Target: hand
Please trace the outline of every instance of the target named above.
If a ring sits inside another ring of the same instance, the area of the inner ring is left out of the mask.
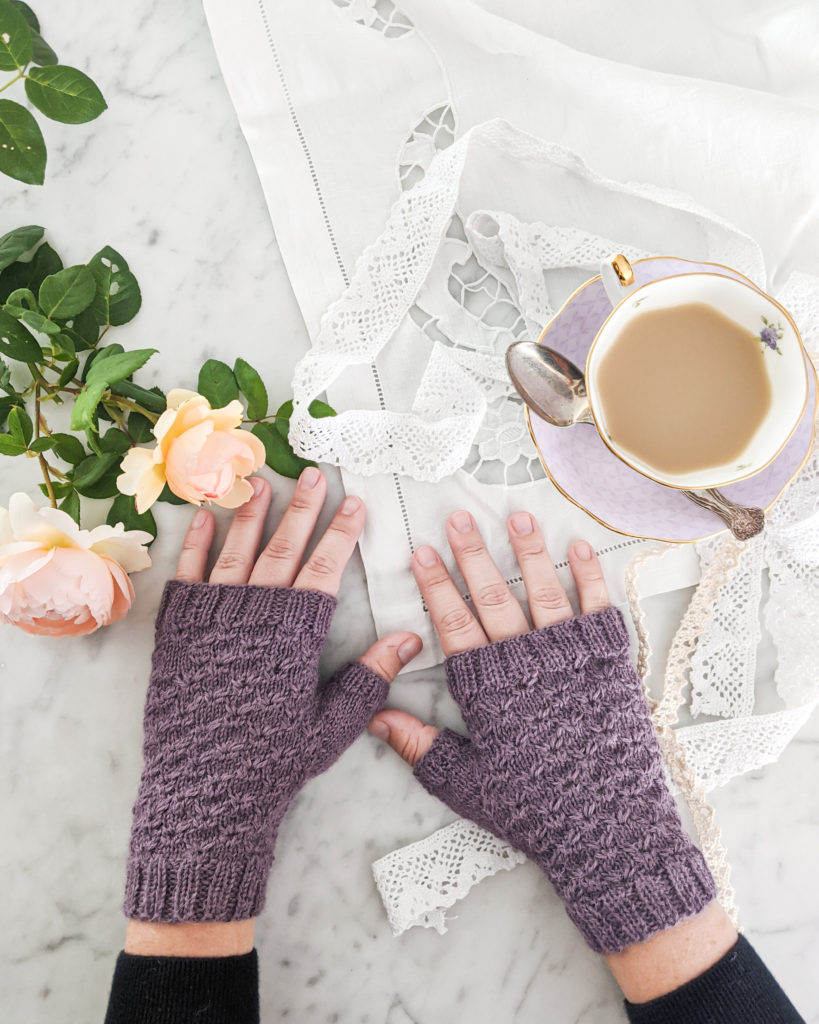
[[[302,561],[326,498],[327,480],[317,468],[309,467],[301,474],[296,489],[279,525],[264,548],[259,552],[265,520],[271,501],[271,487],[262,477],[253,477],[254,497],[236,511],[222,549],[209,577],[209,583],[286,587],[315,590],[333,596],[337,595],[343,574],[364,527],[366,512],[363,502],[355,496],[346,497],[307,562]],[[203,581],[215,529],[213,514],[201,507],[195,514],[185,537],[174,578],[191,583]],[[376,641],[358,660],[390,683],[403,666],[419,653],[423,643],[416,634],[404,631],[390,634]]]
[[[364,526],[365,510],[360,498],[346,497],[312,554],[301,564],[326,494],[326,480],[316,468],[306,468],[279,526],[260,554],[258,550],[271,497],[269,484],[256,477],[253,498],[236,513],[208,583],[202,583],[215,527],[211,513],[200,508],[186,535],[175,579],[167,585],[157,620],[157,639],[145,715],[145,765],[134,813],[124,911],[131,917],[126,952],[174,955],[215,955],[227,949],[240,952],[253,938],[245,924],[261,909],[278,826],[291,800],[306,780],[327,769],[360,733],[386,696],[387,684],[421,648],[420,638],[409,632],[394,633],[375,643],[362,657],[319,686],[318,658],[326,636],[342,574]]]
[[[522,609],[512,594],[486,548],[470,514],[459,510],[448,519],[446,526],[448,540],[477,612],[477,619],[463,599],[437,552],[427,546],[416,549],[412,561],[412,570],[439,637],[444,655],[448,656],[527,632],[530,628]],[[551,626],[575,615],[568,597],[560,582],[540,529],[533,516],[526,512],[517,512],[507,522],[508,535],[523,577],[533,629]],[[401,710],[390,709],[377,714],[369,725],[370,732],[387,742],[409,765],[414,766],[431,747],[440,730]],[[610,603],[600,564],[592,548],[585,540],[574,542],[569,551],[569,565],[576,584],[581,615],[606,609]]]
[[[534,631],[485,548],[471,516],[461,510],[447,522],[448,539],[473,600],[477,618],[462,599],[436,552],[426,547],[415,552],[412,568],[441,640],[450,692],[460,709],[470,736],[435,729],[400,711],[382,711],[369,725],[411,764],[417,779],[451,808],[525,852],[545,873],[592,950],[616,955],[700,913],[716,896],[714,881],[703,858],[685,832],[665,780],[663,761],[642,688],[630,656],[629,639],[621,614],[610,606],[599,563],[588,543],[574,543],[568,558],[578,588],[581,616],[575,617],[533,517],[519,512],[509,520],[509,536],[524,578]]]

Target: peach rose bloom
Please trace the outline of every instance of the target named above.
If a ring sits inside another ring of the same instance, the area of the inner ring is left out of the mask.
[[[149,567],[152,561],[145,546],[153,537],[144,531],[126,531],[121,523],[114,526],[102,525],[90,530],[81,529],[67,513],[50,507],[40,508],[23,492],[12,494],[8,510],[0,507],[0,622],[10,623],[29,633],[56,636],[74,636],[88,633],[124,617],[133,603],[134,591],[128,574]]]
[[[253,497],[252,485],[245,479],[265,462],[265,447],[256,436],[240,427],[243,416],[243,405],[237,400],[220,409],[212,409],[209,402],[200,394],[175,388],[167,395],[167,408],[153,428],[158,444],[154,449],[135,447],[126,452],[121,464],[122,474],[117,480],[118,489],[124,494],[135,495],[137,512],[143,513],[155,502],[166,483],[174,494],[194,504],[209,502],[227,508],[236,508]]]

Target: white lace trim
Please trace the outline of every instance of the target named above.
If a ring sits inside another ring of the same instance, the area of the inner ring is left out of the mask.
[[[372,869],[375,882],[383,901],[392,930],[396,936],[416,925],[435,929],[440,935],[447,931],[445,911],[462,898],[481,880],[502,870],[510,870],[526,860],[525,856],[472,822],[460,819],[421,840],[383,857],[373,863]]]

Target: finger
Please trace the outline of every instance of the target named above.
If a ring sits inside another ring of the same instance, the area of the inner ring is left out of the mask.
[[[450,546],[469,590],[473,604],[485,632],[492,642],[529,632],[529,626],[524,613],[518,602],[513,596],[503,577],[489,553],[471,515],[465,511],[457,511],[447,520],[446,529]]]
[[[591,545],[584,541],[576,541],[571,547],[569,553],[569,563],[577,588],[581,614],[587,614],[609,608],[610,601],[600,563]]]
[[[373,717],[368,727],[370,733],[386,742],[412,767],[427,753],[440,733],[439,729],[425,724],[413,715],[401,710],[389,709],[380,712]]]
[[[305,550],[314,530],[326,496],[327,485],[325,476],[315,467],[306,467],[300,476],[292,498],[277,529],[261,553],[252,570],[249,580],[250,584],[284,587],[291,587],[299,570]]]
[[[203,581],[209,552],[214,533],[214,519],[210,512],[201,507],[194,515],[186,533],[176,569],[175,578],[187,582],[199,582]]]
[[[487,636],[461,597],[444,564],[432,547],[422,546],[415,551],[412,560],[412,570],[422,596],[428,608],[445,656],[483,646],[488,643]]]
[[[324,535],[294,581],[293,586],[299,589],[315,589],[331,595],[337,595],[343,572],[354,550],[364,526],[366,516],[363,502],[358,497],[348,496],[342,503]]]
[[[422,642],[420,637],[413,633],[405,632],[400,632],[391,634],[380,639],[368,649],[359,661],[375,672],[388,682],[392,682],[402,668],[419,653],[422,648]]]
[[[235,511],[223,548],[210,575],[210,583],[235,584],[246,584],[256,557],[266,516],[271,500],[271,492],[269,484],[262,477],[256,477],[251,480],[254,491],[253,497]]]
[[[567,595],[560,582],[552,560],[549,554],[541,531],[533,516],[526,512],[519,512],[511,516],[507,523],[510,540],[524,581],[532,621],[535,628],[539,629],[573,617],[574,612]]]

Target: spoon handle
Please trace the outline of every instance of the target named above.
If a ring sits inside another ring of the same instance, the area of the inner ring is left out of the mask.
[[[739,540],[747,540],[758,534],[764,529],[765,515],[762,509],[755,507],[748,507],[737,504],[715,489],[698,491],[682,490],[683,494],[698,506],[715,514],[724,522],[732,534]]]

